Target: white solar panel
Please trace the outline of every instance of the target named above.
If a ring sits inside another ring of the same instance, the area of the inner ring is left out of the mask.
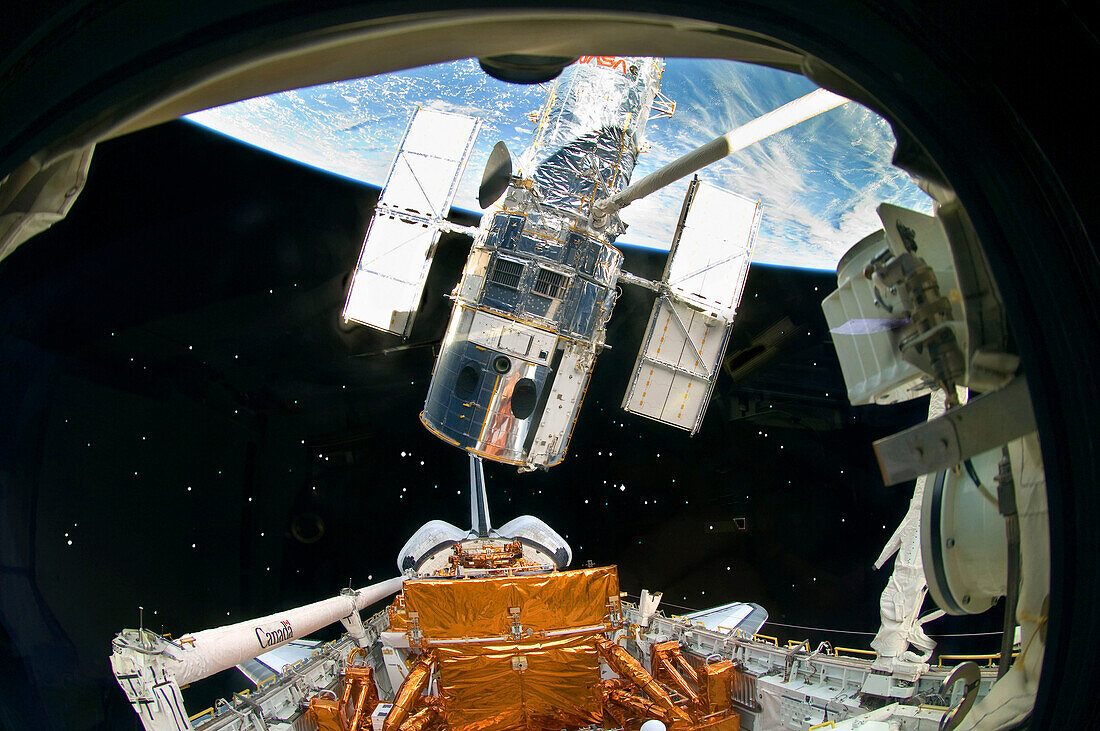
[[[372,218],[357,269],[354,274],[344,311],[344,318],[403,336],[408,334],[420,302],[435,245],[439,235],[438,230],[420,223],[411,223],[386,215],[377,215]]]
[[[636,361],[632,377],[622,405],[625,410],[696,433],[699,429],[715,383],[718,366],[726,347],[731,325],[726,319],[709,316],[682,302],[660,295],[654,305],[643,345]]]
[[[439,224],[447,214],[481,123],[477,118],[421,108],[414,114],[389,174],[370,224],[352,280],[344,310],[344,319],[407,337],[412,327],[439,236]]]
[[[760,206],[759,202],[695,179],[691,182],[671,251],[665,278],[674,297],[691,302],[715,316],[731,320],[741,298],[748,272],[754,240],[759,226]]]
[[[701,181],[695,177],[688,190],[666,268],[661,295],[657,298],[622,406],[625,410],[697,433],[701,425],[731,331],[733,317],[744,290],[755,236],[759,227],[760,203]]]

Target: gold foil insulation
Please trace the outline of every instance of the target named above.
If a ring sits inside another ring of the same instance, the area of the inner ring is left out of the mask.
[[[364,718],[368,719],[379,701],[372,668],[368,666],[364,667],[351,666],[349,661],[349,665],[345,671],[344,681],[345,685],[345,708],[354,707],[349,725],[349,729],[358,729]]]
[[[438,698],[434,696],[423,697],[423,706],[401,726],[401,731],[428,731],[442,727],[443,723],[442,705]]]
[[[617,573],[614,566],[528,575],[455,580],[447,579],[407,580],[403,590],[406,613],[411,620],[414,613],[425,644],[434,644],[434,640],[461,639],[490,639],[511,635],[515,623],[512,610],[518,609],[518,620],[524,629],[536,633],[607,625],[610,602],[617,616],[621,611]]]
[[[676,641],[652,645],[652,675],[624,648],[604,636],[622,625],[616,568],[607,567],[525,575],[456,579],[431,578],[408,580],[388,611],[392,631],[405,631],[412,647],[423,651],[401,686],[383,726],[384,731],[555,731],[595,725],[635,730],[647,719],[661,719],[671,731],[738,731],[740,718],[731,709],[730,693],[736,666],[727,660],[712,664],[688,663]],[[369,715],[378,701],[371,668],[353,664],[358,650],[349,655],[343,699],[314,697],[308,713],[322,731],[364,731],[370,726]],[[464,561],[493,563],[515,550],[508,544],[488,555],[455,555]],[[620,677],[601,681],[601,657]],[[435,673],[438,695],[423,696]]]
[[[398,593],[389,607],[387,607],[387,612],[389,623],[389,631],[396,632],[405,632],[408,628],[408,620],[405,606],[403,593]]]
[[[669,718],[691,724],[692,720],[686,711],[676,706],[668,692],[662,687],[626,649],[602,637],[597,640],[597,647],[609,666],[621,677],[630,679],[647,695],[667,711]]]
[[[684,674],[688,675],[694,682],[698,682],[697,674],[684,659],[679,650],[679,643],[675,641],[653,644],[651,648],[651,662],[654,676],[658,679],[673,684],[687,699],[693,706],[700,708],[703,704],[699,696],[686,680]]]
[[[695,668],[684,657],[676,641],[654,644],[651,649],[651,659],[655,674],[651,675],[626,649],[602,637],[596,642],[600,652],[610,667],[620,675],[619,679],[606,680],[601,683],[607,714],[616,725],[629,729],[636,728],[642,721],[652,718],[665,722],[672,731],[738,731],[740,717],[731,710],[730,692],[735,664],[727,660]],[[667,688],[663,683],[671,683],[672,689]],[[633,688],[624,683],[628,678]]]
[[[621,614],[616,568],[608,567],[527,575],[455,580],[427,579],[406,582],[403,594],[409,624],[410,643],[432,648],[436,658],[445,726],[451,731],[482,731],[578,727],[601,722],[603,705],[596,642]]]
[[[339,700],[318,695],[311,698],[307,715],[317,724],[319,731],[356,731],[361,728],[364,718],[369,722],[369,715],[379,703],[372,667],[355,665],[354,660],[361,655],[366,657],[366,652],[360,648],[354,648],[349,654],[343,680],[344,684],[343,696]]]
[[[444,702],[447,727],[453,731],[486,731],[512,729],[570,728],[600,722],[602,700],[598,690],[600,679],[599,658],[594,646],[595,633],[587,633],[532,641],[439,646],[435,650],[439,659],[441,692]]]
[[[735,664],[729,660],[723,660],[716,663],[703,665],[699,671],[699,686],[706,704],[706,713],[712,713],[729,710],[732,706],[731,695]]]
[[[459,542],[452,546],[452,555],[448,560],[451,574],[457,575],[459,568],[495,569],[523,565],[529,563],[523,560],[523,545],[518,539],[502,546],[487,544],[477,548],[464,548]]]
[[[309,707],[306,713],[307,717],[315,723],[319,731],[348,731],[339,700],[317,695],[310,699]]]
[[[669,715],[667,709],[654,702],[635,693],[624,690],[610,690],[606,698],[610,704],[621,706],[630,713],[624,715],[616,714],[618,723],[625,724],[629,718],[636,717],[666,721]]]
[[[400,731],[403,727],[404,722],[408,719],[415,705],[421,702],[421,697],[431,678],[433,658],[430,653],[425,653],[409,672],[397,693],[391,709],[384,722],[383,731]]]

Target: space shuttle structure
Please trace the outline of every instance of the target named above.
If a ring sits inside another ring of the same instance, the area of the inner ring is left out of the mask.
[[[767,620],[767,611],[753,603],[732,602],[670,622],[657,612],[662,594],[642,591],[638,608],[622,599],[616,566],[570,568],[573,553],[567,541],[537,516],[522,515],[493,528],[481,459],[470,456],[470,529],[439,520],[427,521],[403,546],[396,560],[401,576],[309,605],[172,639],[143,628],[120,631],[112,643],[111,668],[146,731],[471,731],[637,729],[645,719],[664,719],[676,731],[737,731],[741,714],[730,691],[739,669],[731,658],[713,657],[714,643],[700,655],[670,639],[685,627],[714,639],[753,636]],[[235,666],[255,686],[198,713],[189,715],[181,692],[186,685]],[[304,636],[339,621],[347,632],[326,644]],[[395,595],[391,603],[369,618],[360,617],[360,610]]]
[[[499,209],[483,224],[454,295],[454,311],[439,354],[421,420],[437,436],[476,455],[528,469],[552,466],[562,460],[614,305],[622,255],[612,244],[624,227],[615,215],[598,228],[591,224],[592,204],[621,191],[629,183],[665,63],[659,58],[587,57],[566,69],[553,84],[538,118],[534,141],[525,154]]]
[[[113,639],[110,667],[146,731],[636,731],[641,728],[674,731],[805,731],[812,728],[950,730],[978,697],[1002,718],[1028,710],[1016,698],[1009,705],[994,686],[998,669],[967,662],[950,667],[938,664],[844,648],[759,634],[768,621],[768,611],[756,603],[735,601],[681,615],[661,612],[662,593],[642,589],[635,604],[622,591],[615,565],[571,568],[573,553],[566,539],[535,515],[521,515],[496,528],[492,523],[481,458],[469,457],[470,528],[437,519],[426,522],[396,554],[399,576],[317,602],[254,619],[170,638],[143,627],[124,630]],[[182,692],[189,684],[235,666],[254,686],[197,713],[188,713]],[[936,598],[992,586],[1005,567],[973,569],[954,563],[937,569],[946,583],[930,580]],[[1045,483],[1035,441],[1010,445],[1009,469],[1017,469],[1025,505]],[[958,491],[976,491],[965,473],[956,480],[941,473],[928,503],[978,506],[977,519],[997,508]],[[1014,668],[1004,679],[1008,689],[1033,681],[1042,657],[1027,660],[1025,649]],[[325,643],[306,636],[338,621],[346,632]],[[1020,527],[1023,541],[1039,539],[1044,525],[1031,518]],[[1022,584],[1028,614],[1035,600],[1034,573]],[[383,600],[390,603],[368,618],[360,612]],[[954,549],[966,551],[976,543],[960,540]],[[981,459],[974,467],[984,478],[988,464]],[[977,597],[984,608],[991,605],[988,594]],[[1023,636],[1039,630],[1032,622]]]

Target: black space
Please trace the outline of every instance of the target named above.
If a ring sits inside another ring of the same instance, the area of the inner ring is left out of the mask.
[[[465,454],[432,437],[417,421],[435,353],[469,241],[452,235],[441,242],[416,330],[409,342],[340,323],[345,291],[377,190],[299,166],[179,121],[99,145],[85,190],[68,218],[0,263],[0,505],[4,587],[0,641],[0,706],[49,715],[46,728],[138,728],[138,723],[108,669],[109,641],[121,628],[136,626],[140,604],[148,627],[178,635],[326,598],[351,583],[357,586],[396,575],[395,553],[416,528],[433,517],[464,525],[468,519]],[[519,475],[510,467],[486,465],[495,524],[523,513],[536,514],[569,539],[575,563],[617,564],[625,591],[664,590],[667,611],[745,600],[763,604],[776,622],[872,632],[878,627],[878,597],[889,574],[871,565],[907,507],[913,485],[883,487],[870,442],[924,418],[926,399],[894,407],[850,407],[818,302],[836,286],[832,273],[753,266],[728,354],[744,364],[755,337],[786,316],[792,333],[762,362],[720,379],[702,431],[696,437],[623,413],[619,406],[653,296],[625,286],[564,464],[545,473]],[[247,682],[228,672],[184,692],[192,713]],[[933,634],[997,629],[1001,612],[997,609],[968,623],[942,619],[929,628]],[[626,247],[626,270],[658,278],[665,255]],[[866,648],[870,635],[827,635],[771,626],[768,633]],[[994,651],[996,637],[970,643],[947,639],[944,651]]]

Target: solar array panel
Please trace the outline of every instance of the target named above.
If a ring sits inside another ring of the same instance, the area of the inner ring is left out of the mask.
[[[666,269],[665,280],[672,295],[720,317],[731,320],[742,295],[750,263],[752,247],[759,224],[760,202],[697,180],[691,182]]]
[[[695,178],[689,187],[659,295],[655,303],[622,405],[625,410],[696,433],[701,426],[732,327],[732,321],[743,292],[760,215],[760,203],[702,182]]]
[[[407,337],[411,331],[440,233],[439,224],[447,215],[478,132],[481,121],[473,117],[419,108],[410,122],[369,225],[344,308],[344,319]]]

